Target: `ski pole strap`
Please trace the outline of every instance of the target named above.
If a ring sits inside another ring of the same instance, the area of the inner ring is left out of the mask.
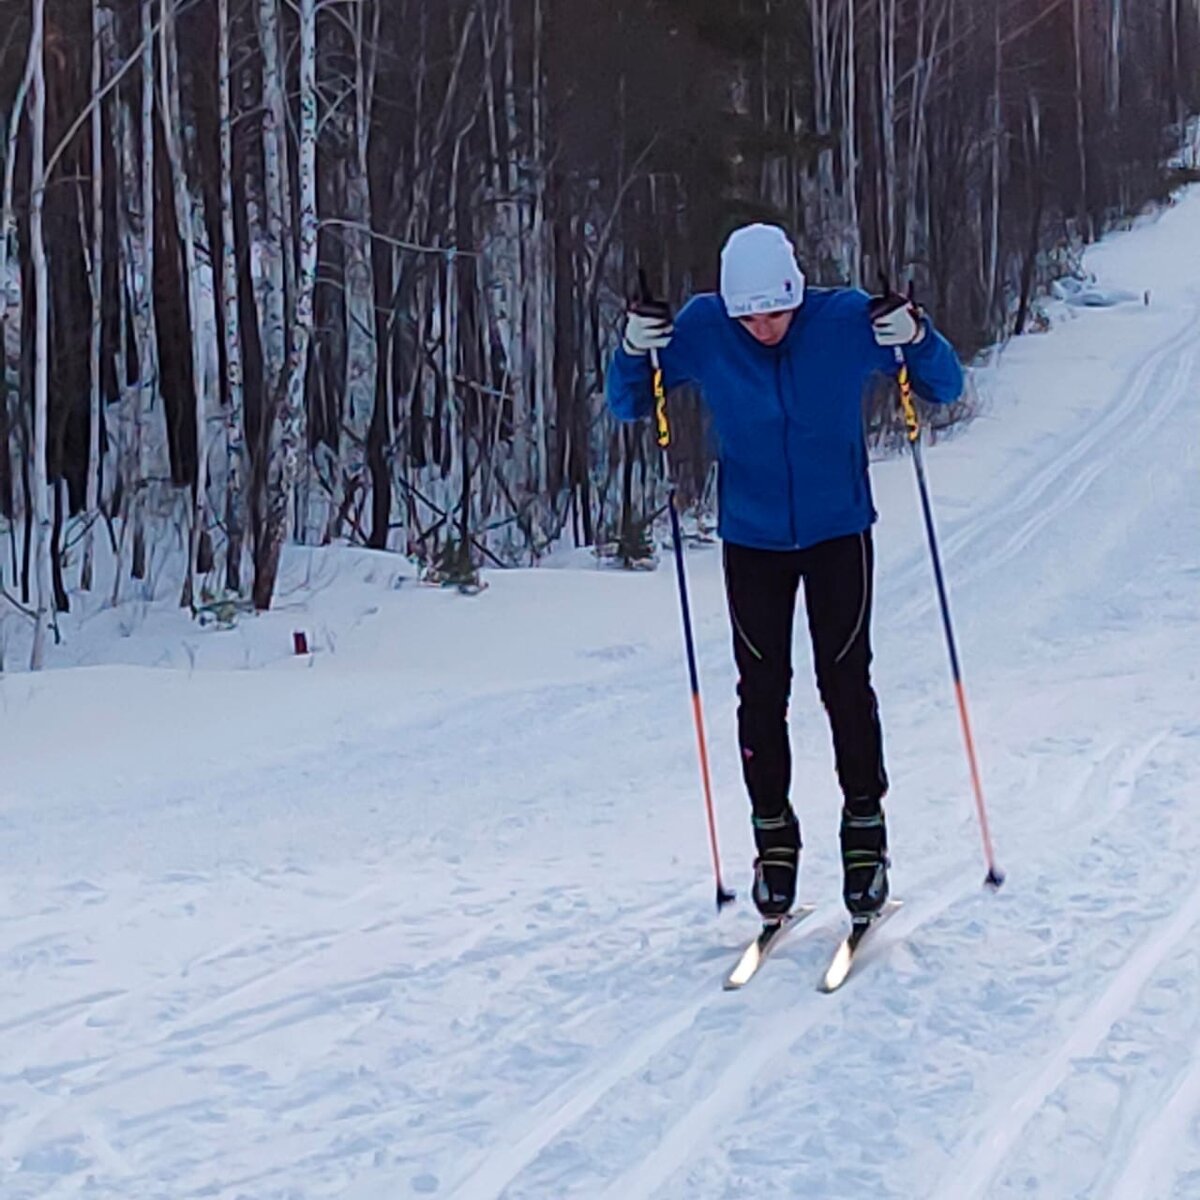
[[[659,447],[665,450],[670,444],[670,429],[666,409],[666,393],[663,381],[663,374],[655,353],[654,357],[653,384],[657,441]]]
[[[914,400],[907,362],[900,347],[895,350],[898,369],[897,377],[899,388],[899,395],[908,441],[914,444],[920,437],[920,423]]]
[[[650,360],[653,371],[652,382],[657,445],[665,451],[670,444],[670,429],[666,409],[666,394],[661,366],[657,350],[650,350]],[[651,295],[644,268],[639,268],[639,295],[642,300],[649,301]]]

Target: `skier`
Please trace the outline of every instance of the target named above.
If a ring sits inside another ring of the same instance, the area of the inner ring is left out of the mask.
[[[794,903],[802,833],[790,799],[791,758],[787,721],[792,672],[792,633],[797,593],[802,580],[818,690],[829,717],[838,779],[844,797],[840,829],[844,902],[854,920],[870,920],[888,899],[888,843],[883,801],[888,786],[876,696],[870,681],[874,511],[863,425],[863,394],[872,375],[896,372],[896,347],[903,347],[916,391],[929,402],[951,403],[960,396],[964,377],[956,353],[919,308],[896,292],[872,297],[857,289],[807,287],[790,239],[780,227],[755,223],[734,231],[720,254],[720,292],[696,294],[675,317],[667,303],[643,297],[629,304],[622,343],[613,354],[607,379],[608,404],[616,417],[628,421],[649,417],[653,407],[651,351],[661,367],[667,389],[688,382],[697,385],[711,413],[719,444],[719,529],[738,685],[738,738],[756,848],[753,900],[766,923],[782,920]]]

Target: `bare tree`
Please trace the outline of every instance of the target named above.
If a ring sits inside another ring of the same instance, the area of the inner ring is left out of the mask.
[[[111,15],[98,0],[92,0],[92,94],[95,98],[91,122],[91,196],[92,232],[90,262],[91,318],[89,368],[90,385],[88,454],[86,480],[85,526],[80,586],[85,591],[91,590],[93,582],[95,525],[99,515],[101,400],[101,370],[103,343],[104,193],[103,151],[104,141],[104,106],[101,98],[104,84],[103,44],[105,26]]]
[[[141,0],[142,57],[141,62],[141,174],[140,179],[141,227],[136,246],[140,260],[133,269],[139,361],[139,391],[133,426],[134,470],[126,481],[133,491],[131,504],[133,536],[131,573],[136,580],[146,578],[145,514],[147,482],[160,476],[161,464],[155,450],[154,413],[158,372],[157,340],[153,290],[155,255],[155,196],[154,187],[155,153],[154,115],[155,79],[153,0]]]
[[[236,595],[241,591],[241,562],[245,523],[245,424],[239,292],[233,189],[233,135],[230,80],[230,29],[228,0],[218,0],[218,85],[220,160],[221,263],[220,278],[226,383],[225,433],[226,437],[226,491],[225,514],[227,542],[225,580],[227,589]]]
[[[300,253],[295,316],[278,427],[278,438],[272,449],[267,506],[263,532],[263,553],[258,564],[254,588],[255,607],[269,608],[288,524],[288,515],[293,486],[297,478],[305,430],[304,407],[310,339],[312,335],[314,291],[316,286],[318,225],[316,179],[316,151],[318,119],[316,57],[316,0],[299,0],[300,32],[299,67],[300,80],[299,109]]]
[[[50,283],[43,227],[46,187],[46,89],[45,66],[45,0],[34,0],[30,50],[34,63],[30,96],[31,112],[30,237],[34,284],[35,335],[34,348],[34,412],[32,516],[35,533],[34,555],[36,583],[35,622],[30,666],[33,671],[44,667],[46,630],[53,610],[53,594],[50,576],[50,514],[48,504],[47,454]]]
[[[160,26],[160,91],[165,146],[174,189],[175,218],[184,253],[185,306],[190,332],[189,345],[194,386],[194,427],[196,447],[196,469],[191,508],[187,571],[181,598],[182,605],[196,609],[195,575],[206,569],[201,560],[202,539],[207,534],[207,409],[206,358],[201,315],[199,266],[196,248],[194,211],[179,134],[182,124],[176,27],[172,0],[164,0],[163,17]]]
[[[1078,215],[1086,238],[1090,241],[1094,235],[1091,225],[1089,194],[1086,114],[1086,103],[1084,89],[1084,57],[1081,0],[1072,0],[1074,67],[1074,94],[1077,166],[1078,174]]]

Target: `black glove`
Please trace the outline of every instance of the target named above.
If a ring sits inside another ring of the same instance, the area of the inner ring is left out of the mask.
[[[882,292],[871,299],[868,311],[876,342],[881,346],[891,348],[919,343],[925,336],[924,312],[911,296],[907,297],[891,289],[885,277],[881,276]]]
[[[644,355],[650,351],[660,351],[669,344],[673,335],[673,314],[668,302],[654,298],[651,294],[644,269],[639,269],[638,294],[628,303],[623,343],[626,352],[633,355]]]
[[[657,300],[636,300],[631,302],[627,310],[623,344],[626,351],[633,355],[644,355],[651,350],[660,351],[670,343],[674,331],[672,310],[668,302]]]

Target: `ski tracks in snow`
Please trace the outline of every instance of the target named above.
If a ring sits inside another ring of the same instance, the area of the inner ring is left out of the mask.
[[[719,993],[717,973],[634,1036],[612,1060],[598,1059],[489,1137],[492,1146],[447,1193],[459,1200],[488,1200],[505,1195],[573,1194],[569,1179],[586,1177],[588,1196],[651,1196],[706,1157],[729,1122],[747,1111],[753,1095],[783,1073],[799,1047],[840,1016],[842,1000],[815,993],[817,974],[841,927],[838,908],[824,907],[782,947],[777,960],[744,996]],[[947,1178],[979,1178],[983,1187],[1036,1109],[1078,1056],[1101,1040],[1138,984],[1200,919],[1199,898],[1132,958],[1035,1077],[997,1101],[980,1126],[991,1130],[996,1113],[1022,1112]],[[1172,730],[1105,744],[1052,821],[1008,848],[1029,870],[1047,846],[1065,844],[1083,816],[1093,842],[1130,809],[1139,779]],[[922,928],[930,927],[976,895],[973,860],[961,861],[932,879],[909,879],[910,902],[867,956],[868,961],[902,951]],[[648,1145],[624,1131],[630,1113],[644,1114],[639,1124],[654,1130]],[[816,1057],[813,1074],[836,1069],[836,1042]],[[656,1127],[651,1094],[659,1094],[667,1110]],[[947,1200],[967,1195],[955,1181],[945,1193]],[[660,961],[655,973],[671,967]]]
[[[784,1011],[775,1010],[751,1024],[742,1023],[740,1040],[723,1069],[705,1084],[707,1095],[679,1112],[648,1154],[627,1168],[599,1194],[607,1200],[654,1195],[676,1175],[694,1165],[727,1119],[746,1110],[753,1090],[770,1088],[772,1077],[785,1068],[790,1056],[817,1029],[837,1016],[838,999],[820,996],[806,998],[803,990],[790,997]],[[1089,806],[1093,819],[1088,823],[1094,837],[1120,815],[1131,802],[1139,772],[1168,734],[1160,731],[1149,738],[1124,741],[1110,747],[1090,769],[1075,798],[1058,817],[1053,830],[1043,830],[1038,839],[1041,844],[1054,844],[1062,840],[1084,806]],[[974,886],[962,882],[976,867],[965,859],[936,881],[915,879],[910,886],[913,899],[863,955],[864,966],[911,942],[914,935],[978,893]],[[1037,857],[1035,844],[1010,847],[1022,862]],[[967,1200],[968,1194],[955,1184],[938,1200]],[[1163,955],[1185,935],[1179,920],[1171,924],[1172,937]],[[1199,895],[1185,922],[1189,930],[1200,915]],[[1146,956],[1141,956],[1120,975],[1127,982]],[[1021,1094],[1028,1104],[1032,1089],[1026,1087]],[[1083,1027],[1090,1031],[1097,1023],[1092,1019]],[[1124,995],[1119,979],[1112,988]],[[1006,1111],[1007,1100],[997,1107]]]
[[[258,1141],[284,1111],[295,1129],[310,1120],[309,1136],[294,1139],[315,1180],[323,1173],[336,1175],[344,1133],[341,1118],[354,1108],[352,1095],[337,1101],[351,1062],[360,1063],[358,1080],[368,1085],[378,1063],[364,1032],[379,1021],[392,1022],[426,977],[435,979],[470,960],[499,924],[458,922],[458,933],[439,938],[424,917],[408,914],[386,883],[321,892],[299,872],[283,886],[261,878],[223,884],[197,875],[184,905],[170,880],[162,892],[142,886],[136,895],[89,890],[84,909],[44,907],[34,924],[46,930],[0,951],[10,988],[19,996],[24,971],[53,972],[60,989],[105,970],[130,984],[17,1014],[6,1022],[9,1048],[0,1077],[0,1174],[2,1194],[41,1199],[75,1194],[88,1174],[129,1196],[145,1194],[146,1152],[154,1150],[153,1175],[174,1195],[195,1194],[214,1183],[209,1147],[213,1131],[234,1120],[239,1133],[224,1146],[232,1162],[242,1143]],[[254,931],[212,945],[209,928],[186,909],[213,916],[247,908],[255,913]],[[164,954],[121,957],[124,942],[161,947]],[[98,1114],[123,1113],[116,1128]],[[256,1178],[247,1155],[245,1178]],[[304,1064],[296,1080],[291,1062]],[[385,1054],[394,1042],[380,1038]]]
[[[1197,359],[1195,331],[1200,310],[1193,305],[1176,331],[1146,355],[1130,371],[1112,403],[1069,444],[1056,446],[1024,481],[1014,482],[1003,503],[989,506],[949,528],[941,537],[942,552],[957,590],[1012,561],[1044,529],[1084,496],[1092,484],[1135,446],[1157,429],[1182,401],[1190,397]],[[929,568],[926,559],[919,553],[881,581],[880,594],[911,597],[896,608],[892,620],[905,625],[934,607],[934,596],[921,583]]]
[[[1193,1045],[1191,1057],[1180,1078],[1155,1114],[1138,1132],[1137,1142],[1125,1168],[1108,1193],[1109,1200],[1153,1200],[1170,1195],[1168,1189],[1174,1181],[1173,1160],[1177,1147],[1186,1142],[1189,1126],[1200,1111],[1200,1041]]]
[[[784,1063],[795,1047],[831,1016],[830,1008],[839,1002],[816,991],[818,976],[814,973],[809,986],[802,982],[785,1007],[757,1013],[752,1025],[740,1021],[739,1041],[724,1068],[704,1085],[707,1095],[678,1114],[649,1154],[628,1168],[599,1194],[605,1200],[622,1200],[626,1197],[653,1195],[677,1173],[693,1163],[726,1118],[745,1109],[750,1092],[768,1079],[774,1064]],[[909,905],[890,921],[886,932],[878,935],[881,940],[864,947],[861,960],[865,964],[946,911],[968,891],[960,886],[936,890],[918,905]],[[824,942],[819,962],[823,966],[845,930],[840,919],[835,934]]]
[[[1001,1173],[1019,1153],[1029,1155],[1021,1140],[1036,1117],[1044,1117],[1051,1101],[1060,1120],[1092,1085],[1113,1082],[1122,1067],[1143,1084],[1150,1065],[1138,1069],[1139,1053],[1125,1047],[1133,1036],[1123,1028],[1115,1046],[1105,1046],[1145,1002],[1144,989],[1161,975],[1160,986],[1166,997],[1140,1016],[1151,1044],[1162,1040],[1161,1015],[1170,1005],[1187,1007],[1190,993],[1186,979],[1181,985],[1175,960],[1195,954],[1200,916],[1200,877],[1194,872],[1197,853],[1186,808],[1172,798],[1187,786],[1188,768],[1180,767],[1173,784],[1170,767],[1193,758],[1194,729],[1180,725],[1112,745],[1099,757],[1064,810],[1059,830],[1042,838],[1043,848],[1070,847],[1069,827],[1076,822],[1089,834],[1085,845],[1072,847],[1086,867],[1067,857],[1052,869],[1080,876],[1080,894],[1070,899],[1099,917],[1119,903],[1095,904],[1087,894],[1086,871],[1105,872],[1098,848],[1110,846],[1133,863],[1127,885],[1135,898],[1140,891],[1138,873],[1165,872],[1185,899],[1171,916],[1141,931],[1123,960],[1108,976],[1098,997],[1068,1021],[1060,1042],[1049,1047],[1041,1061],[1000,1092],[957,1138],[950,1165],[939,1171],[934,1200],[962,1200],[1010,1193],[998,1188]],[[1089,1143],[1087,1161],[1101,1163],[1100,1180],[1089,1180],[1086,1192],[1028,1174],[1013,1175],[1013,1194],[1068,1195],[1150,1198],[1145,1167],[1152,1161],[1158,1174],[1170,1174],[1162,1153],[1200,1103],[1200,1067],[1184,1070],[1163,1109],[1164,1095],[1132,1096],[1132,1088],[1121,1085],[1117,1116],[1101,1107],[1089,1120],[1137,1125],[1129,1137],[1105,1124],[1103,1153]],[[1112,1194],[1103,1184],[1103,1176],[1117,1174],[1131,1143],[1138,1149]],[[1045,962],[1064,961],[1071,943],[1067,941],[1044,955]],[[1039,853],[1032,845],[1021,848],[1020,859],[1032,866]],[[1057,1092],[1069,1081],[1077,1094],[1060,1097]],[[1087,949],[1075,949],[1071,957],[1088,957]],[[1174,850],[1170,857],[1157,852],[1162,845]],[[1041,1135],[1054,1146],[1055,1133]],[[1100,953],[1105,960],[1112,954],[1106,946]],[[1117,928],[1130,924],[1121,914]],[[1059,1008],[1069,1011],[1070,996]],[[1109,1058],[1097,1055],[1104,1046]]]
[[[1110,1034],[1117,1020],[1126,1014],[1156,969],[1200,923],[1200,887],[1194,889],[1188,902],[1126,961],[1101,997],[1077,1019],[1070,1034],[1033,1073],[1000,1096],[975,1125],[965,1140],[977,1144],[967,1157],[953,1164],[930,1200],[975,1200],[983,1195],[1032,1118],[1066,1078],[1076,1061],[1089,1057]],[[1180,1086],[1175,1114],[1152,1139],[1144,1158],[1162,1145],[1169,1131],[1176,1127],[1179,1111],[1200,1095],[1200,1066]],[[1115,1194],[1145,1200],[1144,1179],[1136,1172],[1137,1158]],[[1136,1183],[1140,1190],[1127,1190]]]
[[[499,1148],[484,1155],[468,1176],[453,1187],[451,1194],[459,1200],[478,1200],[499,1196],[508,1185],[554,1141],[596,1107],[604,1097],[643,1069],[656,1055],[693,1026],[699,1013],[711,1003],[716,982],[706,982],[695,997],[667,1017],[657,1020],[612,1061],[564,1084],[540,1101],[509,1130],[501,1130],[494,1140]]]
[[[731,950],[718,972],[671,1014],[654,1022],[614,1060],[560,1086],[493,1139],[495,1145],[449,1193],[456,1200],[497,1200],[521,1176],[587,1117],[591,1119],[587,1135],[639,1108],[619,1101],[623,1089],[660,1088],[655,1058],[670,1056],[675,1043],[687,1036],[693,1047],[722,1035],[728,1050],[714,1075],[687,1080],[700,1099],[676,1106],[665,1129],[656,1138],[653,1150],[629,1163],[600,1190],[595,1179],[587,1194],[610,1200],[651,1195],[697,1158],[726,1117],[744,1110],[748,1096],[806,1036],[829,1019],[840,1000],[817,993],[818,975],[844,932],[844,914],[839,905],[821,908],[782,945],[769,968],[745,995],[722,993],[719,980],[734,956]],[[974,863],[964,860],[927,878],[914,877],[911,886],[918,898],[892,919],[882,939],[863,950],[863,965],[901,944],[978,890],[962,880],[973,872]],[[534,1178],[528,1194],[566,1194],[563,1182]],[[785,1008],[753,998],[774,985],[776,997],[785,986],[789,996]],[[607,1103],[612,1113],[598,1112]]]

